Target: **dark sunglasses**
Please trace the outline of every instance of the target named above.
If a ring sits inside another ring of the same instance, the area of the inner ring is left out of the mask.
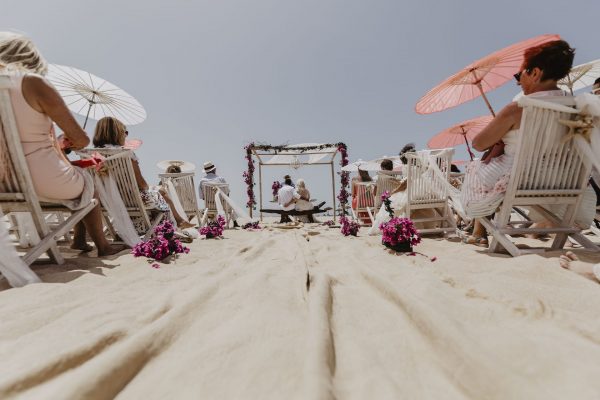
[[[124,132],[127,137],[129,132],[127,131],[129,130],[124,130],[126,131]]]
[[[517,83],[520,83],[520,81],[523,70],[513,75]],[[530,69],[525,69],[526,72],[529,73],[531,72]]]

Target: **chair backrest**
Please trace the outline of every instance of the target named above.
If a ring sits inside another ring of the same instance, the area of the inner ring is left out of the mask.
[[[217,188],[224,192],[225,194],[229,194],[229,184],[225,183],[220,183],[204,182],[201,186],[205,203],[205,207],[212,213],[216,213],[217,211],[215,196],[217,192]],[[229,210],[229,206],[225,201],[222,204],[225,210]]]
[[[161,179],[161,183],[166,184],[169,180],[173,183],[179,199],[184,210],[188,216],[196,215],[198,211],[198,203],[194,181],[195,172],[189,172],[187,173],[167,173],[159,174],[159,178]]]
[[[394,192],[399,186],[401,183],[401,181],[393,176],[385,174],[378,174],[376,185],[376,195],[374,201],[375,207],[378,208],[381,206],[381,195],[386,191],[390,193]]]
[[[523,112],[516,153],[510,179],[507,185],[506,199],[521,197],[541,196],[566,198],[580,196],[587,185],[591,170],[591,163],[580,152],[573,142],[569,140],[563,140],[569,129],[558,120],[571,120],[577,112],[572,107],[575,100],[571,97],[562,97],[556,98],[546,97],[542,99],[527,99],[519,103],[523,106]]]
[[[116,184],[124,204],[127,210],[131,216],[141,217],[146,229],[150,229],[151,225],[150,219],[145,209],[144,203],[140,194],[133,167],[132,160],[133,151],[125,149],[103,148],[91,148],[76,152],[83,156],[90,156],[95,152],[105,157],[104,165]]]
[[[442,203],[448,201],[448,195],[447,182],[449,181],[452,157],[454,153],[454,148],[445,149],[427,150],[406,154],[407,162],[405,169],[407,172],[407,196],[409,205],[414,204]],[[431,168],[428,167],[431,162],[436,164],[445,182],[441,182],[436,176],[436,172]]]
[[[355,182],[353,187],[356,192],[357,202],[357,209],[362,209],[368,207],[374,207],[374,196],[375,184],[372,182]]]
[[[31,212],[34,224],[41,236],[46,235],[49,231],[42,214],[42,210],[32,180],[21,142],[9,92],[12,85],[10,77],[6,75],[0,74],[0,208],[3,204],[10,209]]]

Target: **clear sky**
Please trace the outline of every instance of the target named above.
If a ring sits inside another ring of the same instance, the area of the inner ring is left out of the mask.
[[[413,141],[421,149],[432,135],[454,123],[488,113],[481,99],[438,114],[417,115],[413,106],[430,88],[472,61],[515,42],[544,33],[558,33],[577,50],[575,64],[600,58],[600,0],[560,2],[555,0],[495,1],[305,0],[162,0],[1,0],[0,29],[25,33],[33,39],[49,62],[74,66],[106,79],[134,95],[147,110],[147,121],[129,128],[130,136],[142,139],[145,144],[137,151],[147,181],[156,182],[156,162],[165,159],[185,159],[201,166],[204,161],[213,161],[231,184],[235,201],[245,203],[243,146],[251,140],[273,144],[346,141],[351,161],[396,154],[406,142]],[[265,174],[265,196],[269,196],[271,182],[286,173],[305,178],[314,197],[331,201],[329,169],[305,166],[297,171],[275,167]],[[512,81],[488,95],[493,106],[499,109],[519,91]],[[466,151],[460,147],[455,158],[466,159]],[[94,123],[87,126],[92,135]]]

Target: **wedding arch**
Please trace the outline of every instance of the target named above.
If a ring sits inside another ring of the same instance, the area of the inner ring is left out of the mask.
[[[272,145],[251,143],[244,147],[246,153],[247,169],[243,174],[244,180],[247,186],[247,206],[251,217],[257,203],[254,191],[256,184],[254,177],[255,167],[255,158],[258,162],[259,209],[263,209],[263,195],[262,168],[269,166],[288,166],[296,169],[302,166],[312,165],[325,166],[329,165],[331,172],[332,196],[334,215],[334,222],[336,217],[336,198],[340,205],[339,212],[340,216],[345,215],[349,194],[347,190],[349,183],[349,172],[340,171],[340,191],[336,197],[335,190],[335,169],[334,165],[336,154],[340,154],[339,166],[343,167],[348,164],[347,144],[340,142],[325,144],[312,144],[280,145],[276,146]]]

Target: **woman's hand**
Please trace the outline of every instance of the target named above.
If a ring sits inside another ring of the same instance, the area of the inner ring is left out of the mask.
[[[472,140],[472,147],[479,151],[484,151],[492,147],[504,137],[510,130],[519,128],[522,110],[516,103],[511,103],[502,109],[492,121]]]
[[[91,142],[86,133],[79,125],[67,107],[64,101],[54,87],[42,77],[37,75],[27,75],[23,78],[22,89],[23,95],[28,104],[37,111],[45,114],[61,128],[72,149],[81,149],[86,147]]]

